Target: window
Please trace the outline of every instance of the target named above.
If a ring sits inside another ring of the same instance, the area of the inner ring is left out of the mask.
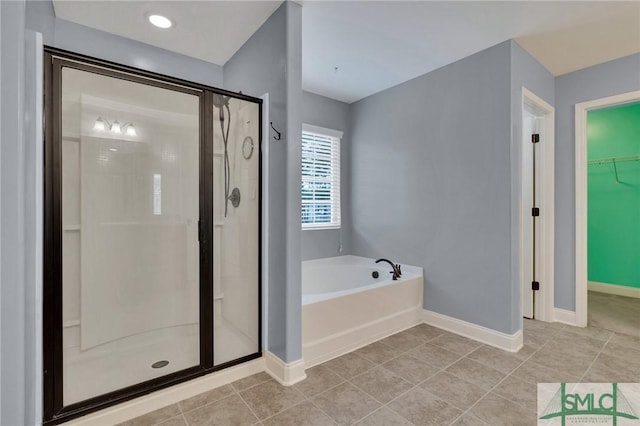
[[[308,125],[304,124],[302,134],[302,171],[301,194],[302,229],[316,229],[339,228],[341,223],[340,216],[340,141],[342,137],[342,132]]]

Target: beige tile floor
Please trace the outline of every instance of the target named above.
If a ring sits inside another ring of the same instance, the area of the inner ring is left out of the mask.
[[[235,425],[382,425],[471,425],[512,426],[536,424],[536,382],[640,382],[640,338],[593,327],[580,329],[556,323],[551,324],[525,320],[524,346],[517,354],[508,353],[444,331],[422,324],[307,370],[307,380],[291,387],[283,387],[266,374],[261,373],[158,410],[123,424],[127,426],[158,425],[166,426]]]
[[[588,325],[595,327],[602,328],[638,337],[640,337],[640,298],[633,298],[602,293],[594,292],[588,292]]]

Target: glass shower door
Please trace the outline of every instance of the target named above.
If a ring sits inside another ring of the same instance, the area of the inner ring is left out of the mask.
[[[106,407],[232,366],[261,357],[261,238],[260,215],[261,204],[260,161],[261,99],[50,49],[45,49],[45,83],[43,321],[43,421],[57,424]]]
[[[260,104],[213,93],[213,130],[214,162],[213,166],[214,180],[213,202],[214,214],[214,365],[219,366],[231,361],[257,353],[260,347],[260,226],[260,147],[259,143],[260,119]]]
[[[200,212],[200,94],[195,91],[183,91],[146,84],[89,68],[63,67],[61,79],[61,179],[62,231],[63,401],[65,406],[200,365],[200,321],[199,312],[200,266],[199,224]]]

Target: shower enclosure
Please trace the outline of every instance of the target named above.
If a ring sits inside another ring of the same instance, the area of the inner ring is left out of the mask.
[[[45,279],[44,332],[45,424],[56,424],[87,412],[260,356],[260,197],[261,100],[48,49],[45,59]]]

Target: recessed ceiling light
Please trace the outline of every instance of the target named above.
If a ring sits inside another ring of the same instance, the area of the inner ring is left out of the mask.
[[[156,14],[152,14],[148,16],[148,18],[149,22],[155,26],[162,29],[167,29],[172,27],[173,25],[172,21],[166,17],[161,15]]]

